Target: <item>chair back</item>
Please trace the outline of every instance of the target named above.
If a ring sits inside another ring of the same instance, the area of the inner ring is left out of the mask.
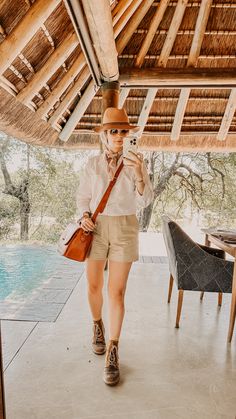
[[[197,261],[198,257],[204,256],[205,252],[200,249],[198,244],[193,241],[181,228],[177,223],[172,220],[167,216],[162,216],[163,230],[163,234],[168,256],[169,262],[169,269],[179,288],[186,286],[190,286],[191,282],[196,282],[191,280],[191,275],[189,271],[191,265],[193,261]],[[184,285],[183,282],[185,282],[185,277],[189,278],[188,279],[188,285]]]
[[[176,282],[178,278],[177,267],[177,263],[176,254],[174,246],[172,234],[170,228],[170,223],[173,221],[167,216],[163,216],[162,219],[162,231],[166,248],[168,259],[170,272]]]

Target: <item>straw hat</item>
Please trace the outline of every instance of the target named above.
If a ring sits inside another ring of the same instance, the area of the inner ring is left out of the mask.
[[[140,130],[140,127],[131,125],[130,126],[128,116],[124,108],[120,109],[112,107],[110,107],[105,110],[103,117],[102,123],[101,125],[94,128],[94,132],[95,131],[99,133],[103,131],[113,129],[113,128],[129,130],[132,132],[136,132]]]

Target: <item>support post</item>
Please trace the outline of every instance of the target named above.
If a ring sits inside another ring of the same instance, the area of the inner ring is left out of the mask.
[[[113,81],[109,82],[106,82],[102,84],[102,117],[104,113],[107,107],[117,107],[118,109],[119,103],[119,93],[120,89],[119,82],[117,81]]]
[[[119,104],[119,98],[120,86],[118,81],[113,81],[109,82],[104,82],[102,85],[102,118],[105,111],[108,107],[114,107],[118,108]],[[106,260],[106,263],[104,267],[104,270],[108,270],[108,260]],[[103,150],[102,143],[100,140],[100,151],[102,154]]]

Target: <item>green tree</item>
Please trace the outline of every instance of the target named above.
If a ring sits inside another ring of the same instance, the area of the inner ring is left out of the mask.
[[[5,156],[7,153],[9,145],[9,139],[7,138],[6,140],[2,141],[0,149],[0,165],[5,183],[5,187],[2,191],[3,193],[11,196],[18,199],[20,204],[20,236],[21,240],[28,240],[29,226],[29,221],[30,205],[28,189],[29,183],[29,166],[21,178],[18,184],[13,182],[8,170]],[[27,146],[27,154],[29,149]]]

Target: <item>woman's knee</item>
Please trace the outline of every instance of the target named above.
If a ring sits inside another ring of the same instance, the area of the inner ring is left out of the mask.
[[[108,287],[108,296],[110,300],[114,300],[119,303],[122,304],[124,303],[125,292],[125,288],[123,288],[113,289],[112,287]]]
[[[92,282],[92,283],[88,281],[88,290],[89,294],[93,294],[94,295],[98,294],[102,292],[103,284],[104,283],[98,282],[100,283]]]

